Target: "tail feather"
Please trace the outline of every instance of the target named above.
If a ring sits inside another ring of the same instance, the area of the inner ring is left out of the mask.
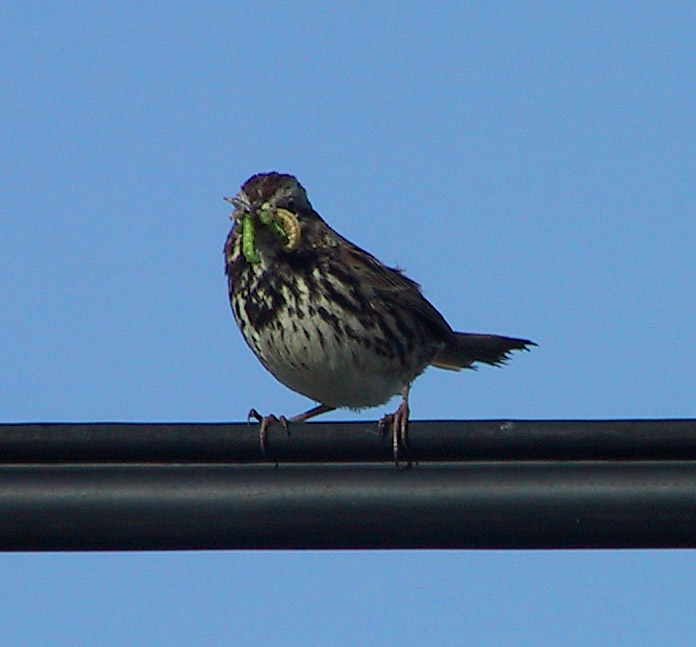
[[[473,363],[478,362],[499,366],[504,364],[510,357],[510,352],[516,350],[528,350],[532,346],[537,346],[533,341],[490,334],[479,334],[454,332],[447,345],[436,357],[432,362],[432,366],[453,370],[471,367]]]

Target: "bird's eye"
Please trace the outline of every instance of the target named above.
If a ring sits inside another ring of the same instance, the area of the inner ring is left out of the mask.
[[[287,200],[285,207],[288,211],[295,212],[297,211],[295,200],[291,198]]]

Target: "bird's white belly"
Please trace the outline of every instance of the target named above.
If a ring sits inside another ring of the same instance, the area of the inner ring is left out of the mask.
[[[332,325],[317,316],[296,321],[297,329],[290,334],[285,332],[281,340],[278,331],[269,329],[257,339],[257,353],[268,370],[282,383],[316,401],[333,407],[364,408],[382,404],[401,391],[403,385],[396,362],[390,371],[389,362],[366,349],[359,342],[337,335]]]

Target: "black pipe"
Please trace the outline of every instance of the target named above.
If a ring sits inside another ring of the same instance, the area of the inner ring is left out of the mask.
[[[696,460],[696,419],[673,419],[669,420],[566,420],[530,421],[508,420],[446,421],[416,421],[409,423],[410,457],[416,461],[528,460]],[[0,463],[131,462],[202,462],[245,463],[262,461],[257,426],[240,423],[225,424],[215,423],[26,423],[0,425]],[[375,423],[363,422],[310,423],[291,425],[289,434],[279,425],[271,426],[266,459],[281,462],[379,462],[392,460],[390,440],[382,437]]]
[[[283,466],[127,465],[3,466],[0,470],[0,548],[7,550],[135,550],[336,548],[631,548],[696,546],[696,464],[676,462],[503,463],[433,464],[399,472],[393,465],[287,465]]]

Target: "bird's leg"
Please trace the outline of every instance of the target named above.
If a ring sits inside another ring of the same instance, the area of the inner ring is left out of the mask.
[[[277,417],[273,414],[263,416],[254,409],[250,410],[248,416],[249,425],[253,419],[260,423],[259,434],[259,438],[262,454],[265,459],[268,442],[267,438],[268,434],[268,429],[272,424],[277,422],[281,423],[289,436],[289,423],[303,422],[315,416],[334,410],[336,408],[321,404],[303,413],[294,416],[288,419],[284,416]]]
[[[294,416],[285,422],[292,423],[303,422],[318,415],[329,412],[335,410],[335,407],[328,406],[323,404],[321,404],[305,412]]]
[[[409,445],[408,438],[408,430],[409,414],[408,397],[411,385],[407,384],[402,388],[402,400],[397,409],[394,413],[385,415],[379,422],[379,428],[384,436],[391,427],[393,460],[399,469],[399,448],[401,447],[407,450]],[[410,468],[412,464],[409,458],[406,468]]]

